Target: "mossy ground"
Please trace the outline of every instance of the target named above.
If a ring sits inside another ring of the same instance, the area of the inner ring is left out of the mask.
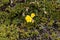
[[[32,0],[20,1],[14,0],[12,4],[11,4],[9,0],[0,0],[0,40],[60,40],[60,1],[58,0]],[[26,15],[31,15],[31,13],[35,13],[35,17],[32,19],[34,19],[34,23],[27,23],[25,19]]]

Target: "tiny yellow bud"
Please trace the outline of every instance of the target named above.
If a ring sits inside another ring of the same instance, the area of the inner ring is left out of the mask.
[[[35,13],[32,13],[31,16],[32,18],[35,17]]]

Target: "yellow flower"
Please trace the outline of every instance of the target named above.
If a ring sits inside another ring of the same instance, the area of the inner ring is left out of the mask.
[[[32,22],[32,19],[28,14],[25,18],[26,21],[28,22]]]
[[[31,16],[27,15],[25,18],[26,22],[30,22],[34,23],[33,17],[35,17],[35,13],[31,13]]]
[[[32,13],[31,16],[32,18],[35,17],[35,13]]]

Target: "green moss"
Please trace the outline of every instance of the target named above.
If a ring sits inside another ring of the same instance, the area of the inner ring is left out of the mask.
[[[33,0],[27,0],[26,2],[22,2],[21,4],[21,2],[19,3],[15,2],[18,0],[14,0],[14,3],[11,5],[16,4],[12,7],[11,8],[10,4],[7,3],[9,3],[9,0],[1,0],[0,3],[0,40],[9,40],[7,39],[12,40],[16,40],[20,38],[18,37],[23,38],[33,37],[34,35],[38,36],[39,33],[41,35],[41,39],[44,40],[45,37],[45,40],[47,36],[47,39],[50,33],[50,35],[52,38],[51,37],[52,40],[56,38],[57,37],[59,36],[57,34],[60,32],[58,31],[59,29],[60,31],[60,5],[59,0],[35,0],[37,1]],[[29,14],[34,13],[37,15],[32,19],[34,19],[34,23],[27,23],[25,20],[25,16],[27,15],[31,15]],[[58,26],[58,29],[57,28],[55,29],[54,30],[53,24],[56,19],[57,21],[55,24],[59,25]],[[9,4],[7,5],[5,5],[5,4]],[[7,37],[8,35],[9,37],[10,38]],[[58,38],[56,39],[59,40]],[[48,35],[47,33],[48,31]],[[5,10],[2,10],[3,9]],[[20,33],[22,34],[19,34]]]

